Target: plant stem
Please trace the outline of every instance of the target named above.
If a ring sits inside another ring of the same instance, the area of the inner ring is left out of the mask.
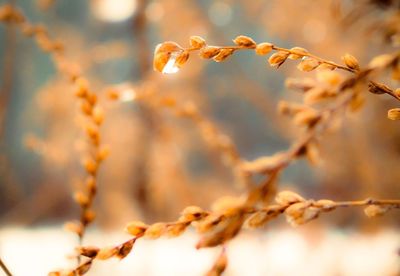
[[[336,206],[339,207],[361,206],[374,205],[390,205],[394,207],[399,208],[400,206],[400,200],[377,200],[369,198],[368,199],[355,201],[348,201],[336,202]]]
[[[4,272],[7,276],[12,276],[11,272],[10,271],[0,257],[0,266]]]
[[[340,69],[353,73],[355,73],[355,70],[345,66],[343,66],[334,62],[326,60],[315,55],[308,53],[302,55],[308,57],[309,57],[319,61],[319,62],[331,65]],[[288,52],[286,53],[294,54],[294,52],[292,50],[276,46],[272,46],[272,49],[279,51]]]

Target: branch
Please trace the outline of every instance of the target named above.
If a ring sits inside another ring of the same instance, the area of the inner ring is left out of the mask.
[[[10,271],[0,257],[0,266],[4,272],[7,276],[12,276],[11,272]]]
[[[104,159],[108,156],[109,151],[108,147],[101,145],[100,127],[104,120],[104,113],[97,100],[97,95],[90,90],[90,86],[88,80],[83,77],[77,64],[70,62],[64,51],[64,45],[60,42],[50,37],[47,30],[43,26],[31,24],[20,10],[16,9],[11,5],[7,4],[0,6],[0,22],[17,26],[25,35],[34,39],[40,49],[44,52],[50,55],[58,71],[70,81],[74,88],[75,95],[80,105],[80,112],[87,118],[87,122],[85,126],[85,133],[91,150],[88,154],[89,156],[84,160],[83,165],[86,175],[83,191],[77,191],[74,196],[75,200],[80,205],[80,218],[78,223],[72,222],[66,224],[66,228],[76,233],[79,238],[79,244],[82,244],[83,238],[87,227],[95,218],[95,213],[92,209],[93,202],[97,191],[97,175],[99,167]]]
[[[177,221],[165,223],[157,223],[149,225],[139,221],[129,222],[125,230],[134,237],[120,244],[111,247],[99,248],[90,246],[78,248],[78,254],[88,258],[86,262],[67,273],[82,275],[88,271],[95,260],[107,260],[114,257],[121,259],[125,258],[131,251],[136,241],[141,238],[157,239],[163,236],[175,237],[181,235],[190,225],[194,226],[199,233],[203,234],[198,243],[196,248],[211,247],[222,245],[234,237],[246,226],[250,228],[259,228],[284,213],[288,222],[293,226],[299,226],[317,218],[323,213],[330,212],[338,208],[351,207],[366,207],[364,211],[366,216],[371,218],[383,215],[392,209],[400,209],[400,200],[385,199],[381,200],[369,198],[364,200],[346,201],[334,201],[326,199],[316,200],[311,199],[307,200],[292,191],[281,191],[275,198],[276,203],[262,208],[256,208],[249,206],[238,198],[233,198],[220,202],[221,209],[216,211],[205,211],[196,206],[191,206],[184,209],[181,216]],[[222,272],[226,265],[226,261],[218,261],[225,258],[225,249],[223,249],[219,258],[211,271],[218,271]],[[62,274],[55,274],[60,272],[54,272],[53,276]]]

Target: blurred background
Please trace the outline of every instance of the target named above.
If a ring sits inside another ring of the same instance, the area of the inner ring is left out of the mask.
[[[250,160],[286,149],[300,132],[288,120],[277,115],[276,107],[279,100],[301,101],[301,95],[284,87],[286,77],[313,78],[315,74],[297,71],[295,62],[286,62],[278,71],[269,67],[265,57],[255,56],[253,51],[241,51],[222,63],[202,60],[194,54],[178,74],[164,75],[152,71],[152,55],[157,43],[170,40],[188,47],[190,35],[199,35],[212,45],[232,45],[232,39],[239,35],[251,36],[256,42],[270,42],[286,48],[300,46],[319,56],[338,62],[344,53],[352,53],[364,66],[373,57],[381,53],[392,52],[400,47],[400,2],[396,0],[323,0],[224,1],[128,0],[19,0],[13,1],[33,23],[42,23],[53,37],[63,42],[69,59],[79,65],[105,108],[106,119],[101,131],[103,143],[110,145],[111,153],[100,170],[98,195],[95,202],[97,218],[88,235],[88,244],[122,241],[120,234],[128,221],[141,220],[149,222],[174,220],[186,205],[198,205],[207,209],[214,200],[224,195],[238,195],[242,190],[235,185],[232,169],[215,149],[205,141],[193,121],[177,116],[173,111],[136,100],[137,89],[150,86],[159,95],[173,97],[179,102],[193,101],[204,116],[230,137],[243,158]],[[0,136],[0,255],[17,272],[26,254],[28,264],[38,265],[33,275],[68,265],[67,254],[71,253],[76,241],[73,235],[62,230],[62,223],[78,217],[79,209],[71,196],[84,178],[81,162],[86,149],[81,124],[81,117],[70,83],[57,73],[50,57],[12,26],[0,25]],[[361,209],[332,212],[300,229],[290,230],[283,218],[258,231],[244,233],[232,247],[232,265],[226,275],[307,275],[398,275],[400,241],[398,212],[394,211],[379,219],[366,219]],[[291,165],[284,173],[279,188],[294,190],[308,198],[329,198],[335,200],[353,200],[367,198],[400,198],[400,129],[398,122],[386,120],[386,109],[396,107],[396,102],[387,97],[370,95],[361,111],[345,118],[339,129],[322,136],[321,150],[322,162],[313,168],[304,160]],[[94,269],[91,275],[129,275],[131,270],[143,275],[201,275],[212,263],[212,252],[190,271],[190,265],[203,254],[193,249],[195,234],[189,233],[176,241],[145,242],[123,263],[137,262],[138,269],[122,270],[116,262],[113,270]],[[186,255],[189,260],[181,271],[171,264],[160,270],[149,270],[142,259],[161,249],[172,258]],[[58,260],[47,262],[45,254],[34,262],[28,260],[40,245],[34,242],[42,239],[43,250]],[[242,250],[241,245],[250,253],[261,252],[249,262],[233,256]],[[110,101],[106,95],[111,86],[123,95],[116,101]],[[400,85],[383,76],[382,81],[393,87]],[[321,270],[310,270],[316,263],[321,266]],[[287,266],[283,260],[297,269],[288,271]],[[104,240],[104,233],[115,233]],[[52,241],[60,241],[57,249]],[[321,261],[325,255],[330,262]],[[270,265],[261,265],[272,259]],[[351,262],[339,265],[350,258]]]

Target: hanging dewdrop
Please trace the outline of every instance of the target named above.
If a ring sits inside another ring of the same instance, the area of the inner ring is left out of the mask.
[[[182,65],[188,60],[189,56],[189,52],[185,50],[177,44],[173,42],[164,42],[164,43],[157,45],[156,49],[155,49],[153,66],[154,70],[158,71],[164,74],[170,74],[177,73]]]

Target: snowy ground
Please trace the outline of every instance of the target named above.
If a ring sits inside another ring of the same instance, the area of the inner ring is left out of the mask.
[[[371,234],[345,233],[333,230],[304,231],[297,229],[285,229],[269,231],[257,234],[254,232],[241,234],[238,238],[228,245],[229,267],[225,275],[270,275],[274,276],[295,275],[335,275],[374,276],[399,275],[400,259],[398,253],[400,246],[400,234],[394,230],[386,230]],[[178,239],[140,240],[136,243],[132,252],[127,258],[121,261],[115,259],[104,261],[97,261],[88,275],[169,275],[173,276],[188,275],[203,275],[212,264],[219,251],[215,249],[204,249],[198,250],[194,249],[198,236],[193,232],[188,232]],[[0,231],[0,254],[5,262],[16,276],[26,276],[46,275],[49,271],[59,268],[69,268],[74,262],[66,258],[76,243],[75,237],[61,230],[61,227],[43,228],[32,230],[13,228],[4,229]],[[87,244],[94,244],[102,246],[115,244],[128,239],[126,235],[119,233],[106,234],[94,231],[88,233]]]

